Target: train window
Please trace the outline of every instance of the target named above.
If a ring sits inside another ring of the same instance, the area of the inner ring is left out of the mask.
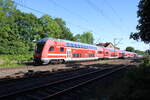
[[[73,54],[73,57],[75,57],[75,54]]]
[[[72,54],[73,57],[75,57],[75,54]]]
[[[49,51],[54,51],[54,47],[52,45],[49,49]]]
[[[104,52],[107,54],[108,54],[108,52]]]
[[[95,57],[95,54],[90,54],[90,57]]]
[[[81,54],[73,54],[73,57],[78,58],[76,57],[81,57]]]
[[[98,51],[99,54],[102,54],[102,51]]]
[[[41,43],[37,43],[36,48],[36,53],[39,53],[39,55],[42,51],[45,44],[45,42],[39,42]]]
[[[79,57],[79,54],[77,54],[77,57]]]
[[[64,47],[60,47],[60,52],[64,52]]]
[[[73,57],[77,57],[77,54],[73,54]]]

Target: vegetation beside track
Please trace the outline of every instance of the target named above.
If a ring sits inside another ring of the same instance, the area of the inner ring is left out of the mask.
[[[0,68],[16,67],[17,67],[25,65],[26,62],[32,60],[30,59],[34,56],[33,55],[32,53],[28,53],[30,54],[18,55],[13,56],[15,55],[0,55]]]
[[[150,85],[149,87],[150,81],[150,58],[146,58],[141,65],[137,66],[139,67],[129,69],[129,71],[123,76],[125,77],[121,79],[118,83],[114,85],[114,88],[111,96],[110,97],[111,100],[149,100],[150,98],[150,94],[149,96],[150,90]]]
[[[87,97],[93,100],[103,99],[108,100],[149,100],[150,98],[150,94],[149,96],[150,90],[150,58],[147,58],[143,60],[143,61],[139,66],[135,67],[129,68],[129,70],[122,72],[120,72],[114,76],[113,76],[109,79],[103,81],[105,82],[102,86],[101,83],[96,83],[96,85],[92,86],[91,87],[89,90],[90,91],[89,94],[91,94]]]

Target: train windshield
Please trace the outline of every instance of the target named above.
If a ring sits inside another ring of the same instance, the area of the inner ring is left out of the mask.
[[[45,42],[41,42],[37,43],[35,51],[36,53],[41,54],[42,51],[44,46]]]

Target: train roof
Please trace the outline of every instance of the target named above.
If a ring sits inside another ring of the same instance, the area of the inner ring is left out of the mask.
[[[104,48],[102,47],[90,44],[83,43],[77,42],[66,40],[61,39],[49,38],[44,38],[42,39],[41,39],[35,42],[38,42],[36,43],[42,42],[46,42],[47,40],[58,41],[62,42],[60,41],[65,42],[67,43],[65,44],[69,47],[77,47],[89,49],[93,49],[97,50],[99,48]]]
[[[109,51],[113,51],[115,50],[111,48],[107,48],[100,46],[98,46],[90,44],[82,43],[73,41],[60,39],[52,38],[44,38],[42,39],[41,39],[35,42],[38,42],[36,43],[42,42],[46,42],[47,40],[58,41],[62,42],[60,41],[65,42],[67,43],[65,44],[69,47],[76,47],[79,48],[77,47],[81,48],[92,49],[97,50],[99,48],[103,48],[111,50]],[[124,52],[131,53],[135,53],[133,52],[126,51],[122,50],[119,50],[115,49],[116,53],[118,51],[122,52],[126,53]]]

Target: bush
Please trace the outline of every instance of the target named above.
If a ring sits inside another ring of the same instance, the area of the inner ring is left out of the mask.
[[[0,65],[0,67],[4,67],[2,68],[6,67],[10,67],[14,66],[13,67],[21,65],[19,64],[23,64],[27,61],[30,61],[33,56],[33,54],[31,51],[30,53],[22,55],[0,55],[0,60],[4,61],[2,62],[4,63]]]

